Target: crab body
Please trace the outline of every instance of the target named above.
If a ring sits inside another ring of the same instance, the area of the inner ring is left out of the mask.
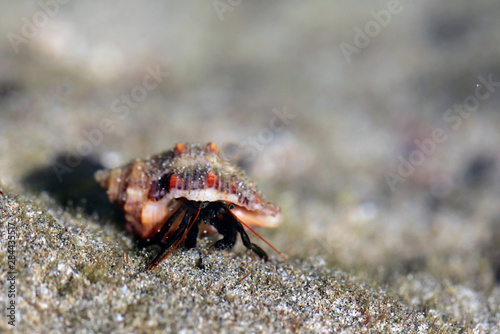
[[[173,149],[145,159],[137,159],[123,166],[97,172],[95,178],[107,192],[109,199],[123,211],[127,222],[126,229],[144,239],[151,239],[153,243],[162,243],[163,252],[187,236],[185,244],[188,248],[195,246],[198,233],[209,233],[217,231],[225,237],[215,244],[219,248],[228,248],[235,244],[237,232],[241,235],[244,245],[262,257],[267,257],[264,251],[254,244],[250,243],[242,224],[247,227],[252,226],[275,227],[281,223],[282,217],[279,207],[267,201],[248,176],[235,165],[222,158],[216,145],[211,142],[205,145],[187,144],[177,144]],[[149,267],[156,267],[163,258],[158,263]]]

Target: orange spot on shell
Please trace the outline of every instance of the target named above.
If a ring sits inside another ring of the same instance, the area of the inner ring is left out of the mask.
[[[257,204],[261,204],[262,203],[260,198],[256,193],[255,198],[255,202],[256,200]]]
[[[174,189],[176,187],[178,178],[177,175],[178,174],[172,174],[170,178],[169,187],[170,189]]]
[[[178,156],[179,155],[183,153],[185,146],[185,145],[181,143],[177,143],[175,147],[174,155]]]
[[[237,190],[236,185],[236,181],[233,177],[232,181],[231,190],[232,194],[236,194],[237,191],[235,190]]]
[[[217,145],[212,142],[209,142],[206,147],[207,152],[212,152],[217,154],[219,153],[219,149]]]
[[[218,183],[218,178],[212,170],[208,172],[206,177],[207,187],[210,188],[214,187],[215,184]]]

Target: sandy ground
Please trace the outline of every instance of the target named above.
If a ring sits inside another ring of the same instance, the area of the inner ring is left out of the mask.
[[[22,332],[285,332],[500,333],[500,150],[500,64],[500,6],[497,1],[468,2],[461,0],[449,6],[430,1],[314,2],[258,3],[245,1],[173,2],[81,2],[51,0],[0,4],[0,194],[2,306],[16,303],[13,323],[5,309],[0,328]],[[171,148],[177,142],[210,142],[218,143],[225,155],[241,164],[271,200],[281,207],[286,220],[278,229],[259,229],[259,233],[291,259],[286,263],[265,246],[272,259],[265,264],[238,244],[232,252],[213,250],[213,238],[204,239],[195,250],[177,250],[153,272],[144,271],[156,248],[137,248],[137,240],[123,229],[124,219],[91,177],[98,168],[114,166]]]

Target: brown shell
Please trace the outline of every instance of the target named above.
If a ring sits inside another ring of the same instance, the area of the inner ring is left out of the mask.
[[[127,229],[143,238],[149,238],[155,235],[168,218],[174,213],[183,201],[220,201],[234,205],[232,212],[235,216],[248,225],[256,226],[275,227],[281,223],[282,219],[279,207],[267,201],[248,176],[235,165],[222,158],[216,145],[211,142],[205,145],[193,144],[177,144],[174,149],[161,153],[145,159],[137,159],[123,166],[96,172],[95,178],[107,192],[110,201],[120,207],[124,213],[127,221]]]

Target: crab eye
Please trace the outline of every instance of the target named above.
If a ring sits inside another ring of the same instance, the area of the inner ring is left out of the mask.
[[[228,209],[232,210],[232,208],[233,210],[235,206],[234,205],[234,204],[229,204],[228,207]]]

